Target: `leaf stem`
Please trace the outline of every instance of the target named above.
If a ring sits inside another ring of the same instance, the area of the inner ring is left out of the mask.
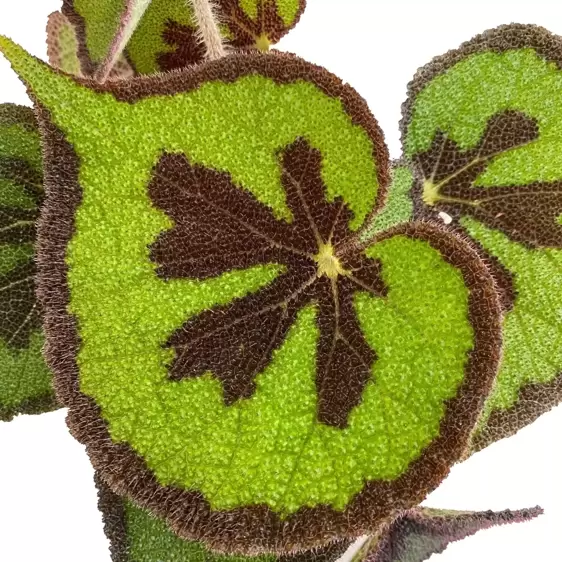
[[[149,5],[152,0],[126,0],[124,10],[121,16],[118,28],[106,56],[97,69],[93,77],[97,82],[102,83],[108,79],[112,70],[134,32]]]
[[[206,47],[206,58],[209,60],[215,60],[221,58],[226,54],[218,24],[214,11],[214,7],[211,0],[188,0],[192,3],[200,36]]]

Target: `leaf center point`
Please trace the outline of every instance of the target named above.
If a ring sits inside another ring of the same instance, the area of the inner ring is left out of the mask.
[[[268,52],[270,49],[271,44],[267,34],[261,34],[260,36],[256,38],[255,44],[255,48],[260,51],[263,52]]]
[[[441,198],[439,194],[439,186],[434,183],[430,180],[426,179],[423,184],[423,189],[422,198],[424,203],[429,206],[434,206]]]
[[[320,244],[318,254],[314,257],[317,264],[317,276],[319,277],[326,276],[331,279],[336,279],[339,274],[344,275],[346,273],[339,260],[335,255],[333,245],[329,243],[327,244]]]

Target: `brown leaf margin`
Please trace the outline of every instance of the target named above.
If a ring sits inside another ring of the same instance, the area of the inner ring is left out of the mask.
[[[475,248],[486,265],[495,282],[501,307],[504,314],[510,312],[514,307],[517,296],[517,292],[515,288],[515,282],[513,273],[503,265],[497,257],[487,251],[481,243],[481,242],[471,237],[466,230],[457,220],[458,217],[450,215],[454,222],[447,225],[447,229],[464,239],[470,240],[471,245]],[[410,191],[410,197],[413,202],[413,220],[421,220],[437,224],[445,224],[436,211],[426,206],[423,202],[421,197],[423,189],[423,186],[418,177],[413,166],[409,166],[413,170],[414,178],[414,182]]]
[[[406,101],[402,105],[402,117],[400,125],[402,145],[405,146],[408,125],[411,121],[415,100],[427,84],[466,58],[477,53],[486,52],[504,53],[510,50],[532,48],[547,61],[554,63],[562,70],[562,52],[561,47],[562,37],[556,35],[545,28],[534,24],[513,24],[502,25],[485,31],[460,45],[457,49],[453,49],[432,59],[429,63],[418,69],[412,81],[408,84]]]
[[[98,508],[102,515],[105,535],[109,539],[112,562],[134,562],[128,552],[129,547],[128,538],[126,513],[123,498],[114,493],[104,481],[97,471],[94,475],[94,481],[98,494]],[[287,556],[282,555],[278,557],[277,562],[332,562],[338,559],[345,553],[352,542],[344,540],[335,542],[316,550]],[[249,557],[247,562],[251,562],[253,558]]]
[[[548,62],[553,63],[562,71],[562,36],[556,35],[544,27],[532,24],[521,24],[511,23],[487,30],[461,45],[457,48],[435,58],[417,71],[412,81],[408,84],[406,101],[402,105],[402,118],[400,122],[401,139],[402,147],[406,146],[407,131],[413,116],[413,107],[417,97],[427,84],[469,56],[483,52],[503,53],[510,50],[532,48]],[[521,429],[562,403],[562,372],[547,384],[531,383],[521,388],[517,404],[506,410],[497,410],[493,412],[485,428],[475,434],[470,454],[480,451],[498,440],[514,435]],[[504,266],[477,241],[471,238],[459,223],[449,224],[449,229],[470,240],[478,249],[482,258],[486,263],[495,280],[504,312],[508,312],[513,308],[517,294],[514,287],[513,276]],[[423,205],[420,198],[421,182],[415,166],[411,166],[415,178],[415,182],[411,192],[414,203],[414,218],[435,222],[440,222],[438,218]]]
[[[413,109],[417,97],[430,82],[469,56],[484,52],[503,53],[513,49],[534,48],[545,60],[555,63],[562,71],[562,37],[556,36],[544,27],[531,24],[506,24],[486,31],[461,44],[457,49],[453,49],[432,59],[429,63],[418,69],[412,81],[408,84],[406,101],[402,105],[402,118],[400,122],[401,142],[405,148],[408,129],[413,117]],[[478,241],[471,239],[472,243],[478,247],[482,257],[487,263],[496,281],[501,298],[503,308],[506,313],[513,308],[516,296],[512,274],[501,264],[497,258],[485,250]],[[430,211],[421,201],[422,181],[415,167],[410,163],[415,179],[411,194],[414,204],[414,218],[439,222],[435,212]],[[462,236],[468,236],[464,228],[456,221],[448,227]],[[562,402],[562,393],[559,398]]]
[[[469,291],[469,318],[475,333],[474,349],[469,353],[465,378],[456,397],[447,402],[440,434],[400,478],[393,481],[369,481],[342,512],[327,505],[305,508],[284,519],[264,504],[214,512],[200,492],[160,485],[141,457],[127,444],[113,442],[96,403],[80,391],[77,358],[80,346],[80,337],[76,318],[69,314],[70,291],[67,280],[66,249],[75,232],[75,213],[83,198],[79,181],[79,158],[60,130],[51,122],[48,111],[38,104],[37,111],[45,144],[46,186],[47,196],[39,226],[38,259],[39,269],[38,294],[45,306],[46,358],[55,375],[55,386],[58,398],[69,410],[67,422],[72,434],[85,446],[94,466],[115,493],[134,497],[136,503],[163,518],[180,537],[203,542],[217,552],[253,555],[264,553],[294,554],[322,546],[328,542],[368,534],[393,515],[422,501],[427,493],[437,487],[463,452],[497,373],[501,349],[501,311],[492,277],[472,246],[442,227],[425,222],[409,223],[396,227],[378,237],[378,241],[398,235],[428,242],[449,263],[461,271]],[[97,85],[87,81],[79,81],[98,91],[111,93],[118,99],[132,103],[145,97],[192,90],[209,80],[233,81],[240,77],[258,73],[282,84],[298,80],[312,81],[328,95],[339,99],[355,123],[364,127],[371,138],[378,169],[380,186],[374,213],[382,206],[388,181],[388,154],[379,128],[363,100],[353,89],[325,70],[291,55],[235,55],[189,70],[165,75]]]
[[[312,83],[328,96],[339,100],[353,124],[364,129],[373,145],[372,155],[377,167],[378,190],[372,211],[364,220],[363,225],[367,225],[372,217],[379,213],[384,207],[391,179],[390,159],[383,132],[364,99],[349,85],[323,67],[308,62],[293,54],[275,51],[268,53],[247,52],[233,54],[219,60],[209,62],[193,67],[164,74],[141,76],[125,81],[101,84],[91,80],[76,79],[76,82],[85,85],[96,92],[112,94],[117,100],[133,104],[148,97],[172,95],[176,93],[194,91],[206,82],[215,81],[230,83],[249,75],[259,75],[272,80],[277,84],[291,84],[303,80]]]

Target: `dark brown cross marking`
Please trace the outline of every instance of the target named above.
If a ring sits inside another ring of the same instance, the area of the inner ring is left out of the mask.
[[[345,243],[345,252],[337,251],[353,234],[347,226],[353,215],[340,197],[329,203],[321,176],[321,154],[300,138],[281,154],[282,182],[293,219],[291,223],[276,219],[271,210],[247,191],[236,187],[228,174],[191,164],[184,155],[168,154],[163,156],[156,167],[149,189],[153,202],[174,220],[175,227],[162,234],[151,247],[151,257],[158,265],[157,274],[164,278],[212,278],[232,270],[244,269],[261,264],[282,264],[286,270],[265,288],[223,306],[217,306],[190,319],[169,338],[167,346],[175,349],[176,356],[169,370],[173,380],[202,376],[209,371],[222,382],[226,405],[255,393],[255,377],[271,363],[273,352],[281,346],[300,309],[312,302],[318,306],[317,323],[320,335],[317,347],[316,384],[318,396],[318,420],[329,425],[345,428],[351,410],[359,404],[365,385],[370,378],[376,355],[366,342],[352,305],[355,291],[366,291],[379,297],[387,293],[381,277],[381,265]]]
[[[559,218],[562,214],[562,181],[536,182],[526,185],[511,185],[488,187],[475,186],[474,182],[486,169],[493,159],[501,154],[529,143],[538,138],[539,132],[536,121],[517,111],[506,111],[491,118],[482,139],[474,149],[462,151],[457,144],[442,133],[438,133],[430,149],[415,157],[416,164],[422,172],[424,179],[418,190],[419,203],[445,211],[454,217],[472,216],[490,227],[502,231],[511,239],[532,248],[549,247],[562,248],[562,225]]]
[[[234,46],[240,48],[257,47],[264,46],[270,43],[277,43],[298,21],[305,8],[305,0],[301,0],[297,16],[291,25],[287,26],[278,11],[275,0],[261,0],[257,6],[257,16],[254,20],[242,9],[238,0],[218,0],[219,14],[233,35],[230,43]]]
[[[181,68],[201,63],[204,59],[205,53],[205,48],[195,29],[191,27],[183,25],[173,21],[167,21],[162,37],[165,43],[173,48],[172,51],[159,54],[157,60],[160,70],[165,71]]]

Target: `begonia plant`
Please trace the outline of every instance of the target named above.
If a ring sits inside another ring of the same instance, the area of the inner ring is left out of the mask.
[[[335,562],[359,536],[367,536],[354,562],[419,562],[483,528],[535,518],[542,509],[470,512],[429,509],[419,505],[444,480],[453,465],[536,420],[562,400],[562,39],[537,26],[513,24],[487,31],[422,67],[410,83],[401,121],[403,156],[391,163],[380,127],[360,95],[328,70],[271,47],[298,22],[305,9],[305,0],[65,0],[47,23],[49,65],[33,57],[6,37],[0,37],[0,50],[25,84],[35,109],[8,104],[0,105],[0,420],[68,407],[67,422],[73,436],[85,445],[95,470],[101,508],[114,562]]]

